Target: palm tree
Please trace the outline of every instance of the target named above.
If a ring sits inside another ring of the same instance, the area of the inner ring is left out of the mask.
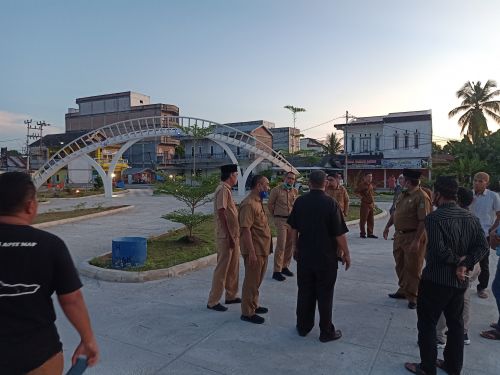
[[[284,108],[289,110],[292,112],[293,116],[293,127],[295,130],[296,117],[296,113],[301,112],[305,112],[306,110],[306,109],[298,107],[296,107],[289,105],[285,105]]]
[[[326,142],[324,146],[325,150],[326,151],[328,155],[334,155],[340,153],[340,152],[343,148],[343,139],[338,137],[337,133],[333,132],[332,133],[327,135]]]
[[[488,129],[487,122],[485,114],[492,118],[498,124],[500,124],[500,101],[491,99],[500,94],[500,90],[492,90],[498,86],[495,80],[488,80],[482,87],[480,82],[466,82],[461,89],[457,91],[456,96],[463,101],[460,106],[450,111],[448,115],[450,118],[461,112],[465,112],[458,120],[458,124],[461,128],[461,134],[465,133],[468,138],[474,143],[483,136],[490,133]]]

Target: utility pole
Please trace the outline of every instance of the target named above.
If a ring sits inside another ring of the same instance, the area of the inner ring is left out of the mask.
[[[42,143],[43,127],[51,125],[43,121],[38,121],[36,126],[32,126],[32,119],[23,121],[27,127],[26,146],[25,155],[27,156],[26,167],[27,173],[31,172],[30,171],[31,165],[31,151],[29,145],[32,139],[36,140],[40,140],[39,149],[39,154],[42,155]]]
[[[344,154],[345,158],[344,163],[345,163],[344,168],[344,183],[347,187],[348,185],[348,163],[347,144],[347,127],[349,115],[347,109],[346,112],[345,118],[344,135]]]

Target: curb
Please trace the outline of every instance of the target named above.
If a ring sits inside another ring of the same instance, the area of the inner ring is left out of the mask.
[[[52,197],[49,199],[64,200],[74,200],[86,198],[95,197],[104,197],[105,194],[103,192],[102,194],[98,194],[85,196],[77,197],[68,197],[64,198]],[[130,190],[126,189],[124,190],[123,190],[111,193],[114,195],[121,195],[128,194]]]
[[[106,216],[116,214],[120,212],[129,210],[134,208],[134,205],[129,205],[131,206],[121,207],[116,209],[85,215],[80,216],[72,218],[65,219],[53,221],[37,224],[31,225],[35,228],[41,229],[59,225],[80,221],[99,217]]]
[[[81,263],[78,268],[80,275],[82,275],[100,280],[106,281],[128,283],[134,283],[151,281],[179,276],[185,273],[203,268],[211,265],[215,265],[217,261],[217,254],[213,254],[208,256],[174,266],[168,268],[148,271],[141,271],[137,272],[129,271],[123,271],[111,269],[106,269],[94,266],[89,264],[90,258]],[[100,255],[105,255],[110,253]]]

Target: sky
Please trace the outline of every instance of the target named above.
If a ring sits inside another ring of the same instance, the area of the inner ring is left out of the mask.
[[[500,80],[500,51],[498,22],[500,0],[465,1],[461,0],[378,1],[290,0],[90,0],[82,1],[55,0],[35,1],[1,1],[0,21],[0,146],[20,150],[25,142],[26,128],[23,120],[44,121],[52,125],[43,130],[48,133],[64,132],[64,115],[69,107],[76,107],[75,98],[124,91],[138,92],[151,96],[151,102],[178,105],[181,115],[201,118],[221,123],[263,119],[280,126],[292,126],[292,114],[282,107],[289,105],[305,108],[306,112],[297,114],[297,125],[305,136],[321,139],[334,130],[333,124],[342,122],[346,112],[359,117],[418,110],[432,109],[434,140],[440,142],[460,138],[457,118],[448,120],[448,112],[460,104],[454,93],[467,81]],[[489,120],[490,131],[499,127]]]

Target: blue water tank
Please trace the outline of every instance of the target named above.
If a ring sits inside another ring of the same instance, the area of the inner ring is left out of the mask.
[[[112,267],[119,269],[129,267],[135,267],[144,265],[144,263],[147,257],[147,239],[143,237],[119,237],[112,240]]]

